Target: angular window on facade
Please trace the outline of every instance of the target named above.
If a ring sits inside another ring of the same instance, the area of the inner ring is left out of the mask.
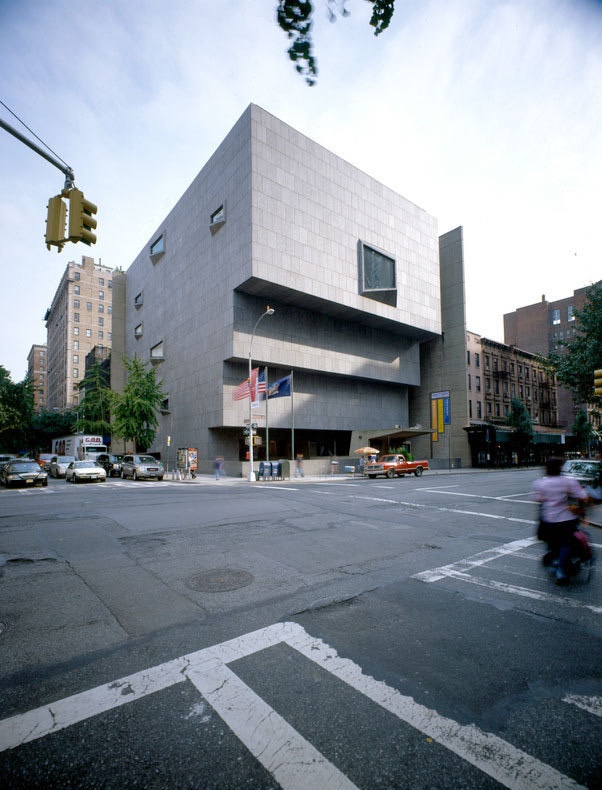
[[[162,257],[165,252],[165,237],[162,233],[150,246],[150,256],[153,263],[155,263]]]
[[[223,204],[210,215],[210,231],[212,235],[216,233],[225,223],[226,219],[225,206]]]
[[[164,358],[164,344],[162,340],[161,342],[150,348],[150,358],[152,362],[161,362]]]
[[[396,279],[396,268],[395,259],[367,245],[360,242],[360,293],[364,296],[395,307],[397,302]]]
[[[137,339],[138,338],[142,337],[143,333],[143,324],[141,323],[134,328],[134,335]]]
[[[135,296],[134,301],[134,307],[136,308],[140,308],[143,304],[144,301],[143,296],[143,292],[141,291]]]

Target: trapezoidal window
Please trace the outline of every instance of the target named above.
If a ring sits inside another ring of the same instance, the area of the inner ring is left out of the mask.
[[[219,208],[214,211],[210,216],[210,231],[213,236],[224,224],[226,220],[225,206],[223,203]]]
[[[164,254],[165,252],[165,234],[160,234],[150,246],[150,255],[152,263],[157,263]]]
[[[360,268],[360,293],[364,296],[392,306],[396,306],[397,300],[396,277],[396,264],[395,259],[376,249],[360,241],[359,246]]]

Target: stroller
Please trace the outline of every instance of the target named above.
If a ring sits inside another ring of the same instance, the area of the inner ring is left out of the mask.
[[[590,541],[590,536],[580,520],[568,541],[569,552],[563,563],[563,570],[567,577],[563,584],[568,584],[580,574],[585,582],[589,582],[591,578],[595,561],[595,554]],[[545,526],[541,521],[538,533],[538,539],[548,542],[548,550],[542,558],[543,565],[555,571],[558,567],[561,541],[552,539]]]

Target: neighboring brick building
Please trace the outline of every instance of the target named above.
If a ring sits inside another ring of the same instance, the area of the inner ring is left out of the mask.
[[[571,340],[575,333],[575,309],[581,309],[586,301],[587,286],[574,291],[572,296],[549,303],[543,294],[539,303],[517,308],[513,313],[504,314],[504,342],[536,354],[546,356],[552,351],[560,351],[559,340]],[[558,387],[557,397],[558,419],[558,426],[570,430],[574,422],[576,411],[583,406],[574,404],[571,393],[563,387]]]
[[[82,263],[69,262],[62,277],[50,307],[45,314],[47,333],[47,409],[67,410],[76,407],[79,401],[78,383],[84,378],[86,355],[96,346],[101,354],[103,349],[110,349],[112,341],[112,269],[95,263],[92,257],[82,256]]]
[[[28,375],[34,386],[34,410],[39,412],[46,410],[47,396],[47,346],[33,344],[28,355]]]
[[[537,461],[543,461],[553,446],[564,443],[565,431],[559,428],[557,417],[557,389],[554,377],[546,372],[535,354],[467,332],[467,381],[469,424],[468,433],[470,438],[473,467],[490,464],[505,465],[512,463],[510,439],[510,429],[506,426],[512,400],[516,398],[524,404],[531,419],[535,433],[534,443]]]

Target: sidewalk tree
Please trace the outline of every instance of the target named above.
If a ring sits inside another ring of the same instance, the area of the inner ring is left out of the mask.
[[[534,432],[531,418],[524,403],[517,398],[513,398],[511,402],[511,409],[507,419],[507,424],[513,429],[512,442],[515,452],[517,453],[519,464],[529,461],[530,450],[534,437]]]
[[[29,377],[18,383],[13,382],[8,370],[0,364],[0,446],[3,450],[12,451],[25,448],[27,444],[28,432],[33,418],[34,400],[34,390],[33,383]]]
[[[313,24],[314,2],[310,0],[279,0],[277,8],[277,18],[278,24],[292,42],[288,50],[289,57],[294,64],[298,73],[304,76],[308,85],[314,85],[317,79],[318,69],[314,51],[312,33]],[[378,35],[388,28],[393,15],[395,0],[368,0],[372,5],[372,13],[369,24],[374,28],[374,36]],[[327,8],[330,22],[336,21],[337,13],[344,17],[351,15],[346,6],[347,0],[327,0]]]
[[[574,334],[572,338],[558,341],[559,350],[551,352],[547,359],[542,360],[547,369],[556,375],[557,381],[571,391],[576,404],[589,404],[602,409],[602,397],[594,395],[594,370],[602,368],[602,281],[587,288],[585,302],[582,308],[574,310]]]
[[[77,420],[77,430],[86,433],[108,436],[111,434],[111,412],[114,395],[110,388],[108,374],[101,363],[95,363],[86,373],[78,386],[79,390],[83,395],[80,400],[77,410],[79,416]]]
[[[590,449],[590,445],[596,434],[589,420],[585,409],[581,409],[577,413],[572,427],[572,431],[575,438],[576,444],[580,452],[584,455],[589,456]]]
[[[150,363],[143,363],[135,354],[133,358],[123,358],[126,374],[126,382],[122,393],[114,393],[114,421],[112,425],[113,435],[134,443],[136,450],[146,450],[153,443],[158,425],[157,414],[166,396],[157,380],[155,368],[149,367]]]

